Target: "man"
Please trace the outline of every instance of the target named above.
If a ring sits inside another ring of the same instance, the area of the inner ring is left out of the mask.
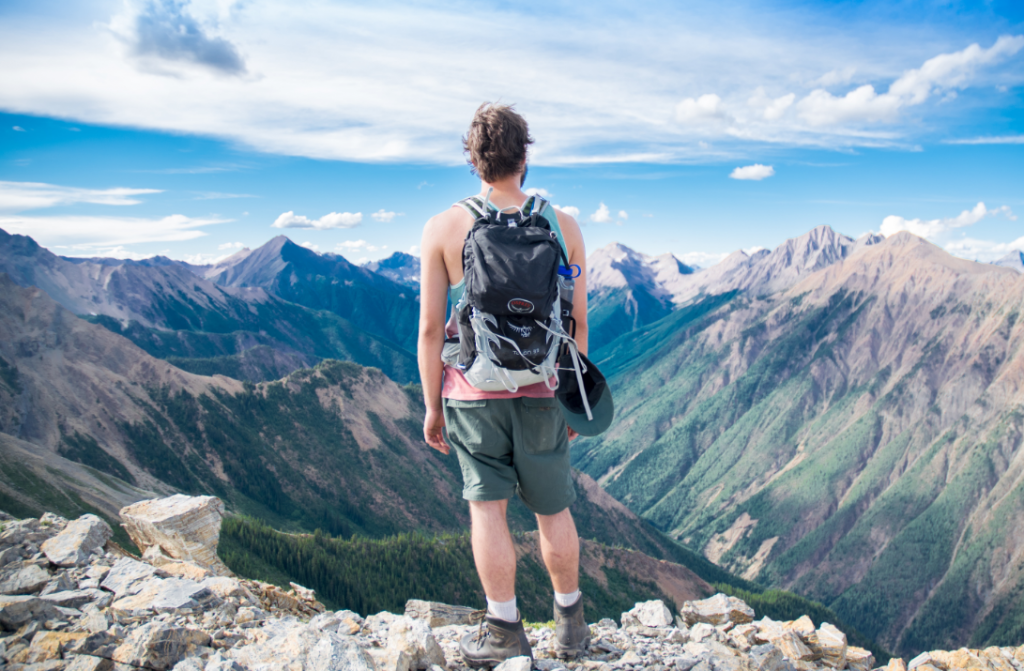
[[[507,502],[515,492],[537,517],[542,553],[555,593],[556,653],[564,657],[578,657],[589,645],[589,630],[584,619],[582,597],[578,586],[579,540],[569,508],[575,497],[569,462],[569,441],[577,435],[568,429],[551,390],[544,382],[521,387],[514,391],[482,391],[470,385],[458,369],[443,364],[441,356],[445,337],[459,332],[454,319],[444,324],[449,296],[454,306],[463,290],[463,245],[476,217],[458,204],[426,222],[421,247],[421,305],[418,350],[419,367],[426,406],[424,433],[427,444],[445,454],[454,447],[464,475],[464,497],[469,502],[474,560],[487,600],[487,615],[479,631],[464,637],[460,652],[470,666],[489,666],[519,655],[533,656],[515,602],[516,555],[506,519]],[[509,106],[485,104],[478,109],[463,143],[474,172],[481,180],[481,197],[495,208],[522,208],[530,197],[521,190],[526,171],[527,146],[532,143],[526,121]],[[570,263],[582,269],[575,286],[572,314],[576,323],[575,339],[581,352],[587,351],[585,248],[579,226],[571,216],[550,207],[547,220],[559,231]]]

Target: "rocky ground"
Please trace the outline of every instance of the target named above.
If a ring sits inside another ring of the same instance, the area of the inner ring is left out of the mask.
[[[38,519],[17,520],[2,514],[0,541],[0,665],[13,670],[126,671],[137,669],[188,671],[455,671],[465,669],[457,651],[459,638],[475,628],[480,615],[468,608],[410,600],[403,616],[385,612],[364,617],[350,611],[327,612],[311,590],[293,584],[290,590],[233,576],[215,555],[223,506],[216,498],[179,496],[137,503],[120,511],[126,529],[143,553],[142,559],[130,555],[110,541],[112,530],[102,519],[88,514],[72,522],[49,513]],[[565,661],[551,657],[552,625],[536,624],[527,629],[536,659],[518,658],[505,662],[497,671],[628,671],[641,668],[661,671],[870,671],[876,662],[868,651],[847,645],[844,633],[826,623],[817,628],[806,616],[792,622],[754,621],[754,611],[740,600],[720,594],[706,600],[687,602],[676,617],[661,601],[639,603],[616,622],[607,618],[591,626],[592,646],[584,659]],[[924,653],[906,665],[900,658],[890,661],[886,671],[976,669],[980,671],[1024,671],[1024,646]]]

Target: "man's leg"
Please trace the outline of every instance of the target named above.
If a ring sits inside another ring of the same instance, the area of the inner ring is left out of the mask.
[[[553,515],[537,515],[542,555],[556,593],[570,594],[578,591],[579,560],[579,540],[576,528],[569,509],[567,508]]]
[[[478,574],[487,597],[491,602],[506,602],[514,598],[516,563],[515,550],[506,520],[507,500],[481,502],[469,501],[471,520],[473,554]]]

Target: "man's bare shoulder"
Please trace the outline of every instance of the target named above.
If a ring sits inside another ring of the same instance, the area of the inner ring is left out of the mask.
[[[425,225],[425,232],[430,233],[435,233],[442,235],[465,227],[466,221],[469,216],[465,211],[460,208],[454,206],[430,218]]]

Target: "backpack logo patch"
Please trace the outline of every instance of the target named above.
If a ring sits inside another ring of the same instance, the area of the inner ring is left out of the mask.
[[[518,335],[523,338],[529,338],[533,330],[533,326],[523,326],[509,323],[507,324],[508,328]]]
[[[533,312],[535,308],[534,304],[528,300],[520,298],[513,298],[508,303],[509,310],[514,313],[525,314]]]

